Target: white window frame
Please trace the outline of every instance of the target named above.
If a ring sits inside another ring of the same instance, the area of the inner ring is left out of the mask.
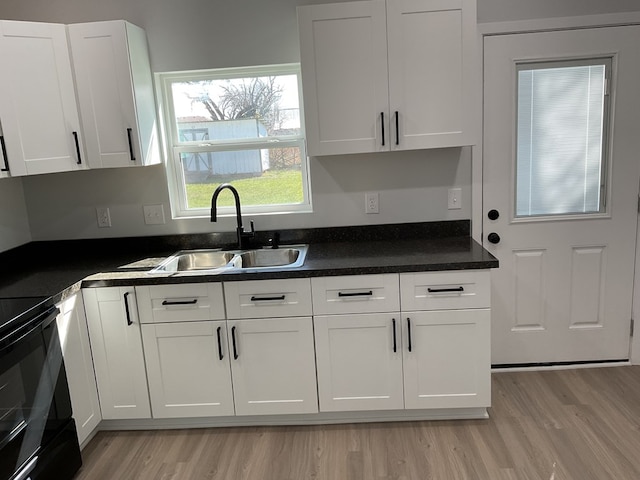
[[[511,223],[526,223],[550,221],[559,221],[588,219],[609,216],[608,198],[611,163],[611,155],[609,139],[613,125],[611,106],[613,95],[613,75],[615,59],[611,56],[590,56],[578,58],[548,59],[520,61],[515,63],[515,71],[514,80],[516,84],[514,106],[515,110],[514,115],[515,121],[513,130],[514,148],[511,188],[512,207],[513,211]],[[522,70],[558,67],[585,66],[591,65],[605,65],[605,93],[603,117],[602,137],[600,191],[600,203],[598,211],[590,212],[570,212],[558,214],[541,214],[517,216],[517,195],[516,186],[517,178],[518,96],[518,72]]]
[[[242,213],[251,215],[272,214],[307,213],[312,212],[309,170],[309,159],[306,152],[306,147],[302,93],[301,71],[299,64],[279,64],[275,65],[159,73],[155,74],[160,93],[158,100],[162,114],[161,124],[164,140],[167,176],[172,214],[173,218],[210,218],[210,208],[187,208],[186,186],[184,180],[184,174],[180,159],[180,153],[197,153],[234,150],[296,147],[300,149],[303,196],[301,204],[242,205]],[[297,75],[300,122],[300,134],[275,137],[264,139],[216,140],[185,142],[179,140],[174,110],[171,84],[179,82],[247,77],[279,76],[277,75]],[[217,211],[219,216],[235,215],[235,206],[224,207],[220,206]]]

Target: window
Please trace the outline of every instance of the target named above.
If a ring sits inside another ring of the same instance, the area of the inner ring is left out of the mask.
[[[519,64],[517,70],[517,136],[516,159],[516,217],[601,213],[605,208],[606,150],[606,134],[608,127],[608,102],[607,81],[611,67],[611,59],[592,59],[587,60],[530,64]]]
[[[298,65],[275,66],[158,74],[162,89],[168,156],[167,166],[173,214],[177,217],[210,216],[211,195],[220,183],[231,183],[239,192],[244,213],[279,213],[301,211],[310,211],[310,200],[307,157],[304,146],[304,133],[301,111],[300,71]],[[225,191],[219,197],[219,214],[235,212],[232,196]]]

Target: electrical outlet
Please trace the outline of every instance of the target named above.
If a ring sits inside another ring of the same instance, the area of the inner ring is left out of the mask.
[[[96,212],[98,227],[101,228],[112,227],[110,215],[110,211],[108,207],[97,207]]]
[[[145,224],[149,225],[156,224],[165,224],[165,217],[162,203],[158,205],[147,205],[143,206]]]
[[[458,209],[462,209],[461,188],[450,188],[448,191],[448,210]]]
[[[379,194],[376,192],[369,192],[365,194],[365,214],[379,214]]]

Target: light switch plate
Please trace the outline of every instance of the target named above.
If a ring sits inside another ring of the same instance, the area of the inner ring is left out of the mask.
[[[149,225],[160,224],[166,224],[163,206],[162,203],[158,205],[144,205],[143,208],[145,224]]]
[[[448,210],[458,209],[462,209],[461,188],[450,188],[448,191]]]

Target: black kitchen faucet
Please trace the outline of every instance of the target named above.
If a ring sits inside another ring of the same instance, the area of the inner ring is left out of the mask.
[[[250,240],[255,236],[253,220],[250,222],[251,228],[249,232],[245,232],[243,226],[241,212],[240,198],[236,189],[230,183],[223,183],[216,188],[212,196],[211,203],[211,222],[217,222],[217,199],[221,191],[228,188],[232,193],[235,199],[235,203],[237,224],[237,229],[238,249],[244,249],[248,248]]]

